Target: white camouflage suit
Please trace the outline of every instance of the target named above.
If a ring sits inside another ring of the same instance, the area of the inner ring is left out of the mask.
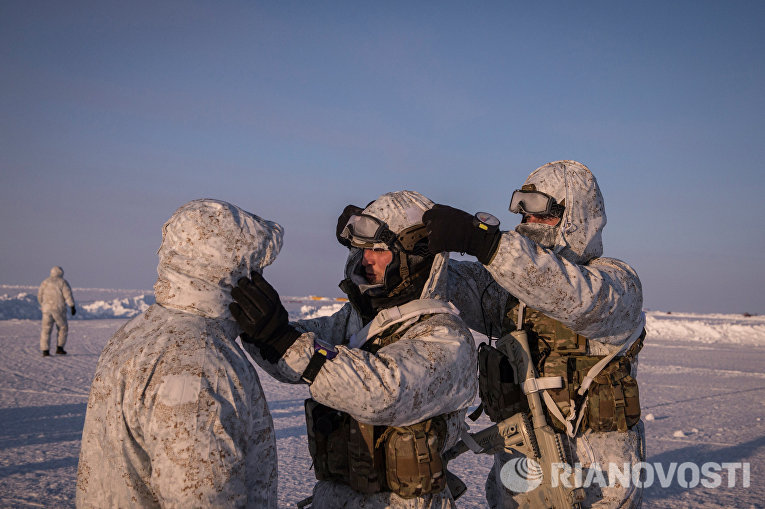
[[[40,340],[40,347],[43,352],[49,350],[50,336],[54,321],[58,329],[57,346],[62,347],[66,345],[68,330],[67,309],[76,306],[69,283],[63,277],[63,269],[55,265],[50,272],[50,276],[43,281],[39,288],[37,297],[42,313],[42,326]]]
[[[77,482],[76,507],[277,507],[277,463],[273,423],[256,371],[235,341],[241,330],[228,311],[232,282],[272,263],[282,246],[283,229],[278,224],[262,219],[228,203],[214,200],[195,200],[179,208],[163,227],[163,239],[159,252],[158,279],[155,285],[156,303],[139,316],[131,320],[112,336],[101,354],[91,388],[82,439]]]
[[[471,328],[483,332],[490,327],[494,336],[510,332],[501,328],[507,301],[515,297],[527,305],[559,321],[577,333],[589,339],[589,355],[607,355],[617,349],[643,328],[642,287],[636,272],[624,261],[602,257],[601,232],[606,223],[603,199],[595,178],[586,166],[574,161],[557,161],[538,168],[526,179],[526,184],[534,184],[537,190],[551,195],[560,203],[565,199],[565,210],[553,249],[545,249],[515,231],[504,232],[493,260],[486,267],[478,262],[449,262],[449,285],[451,301],[460,309],[462,317]],[[625,462],[635,464],[645,459],[643,423],[641,422],[626,432],[580,432],[572,441],[573,459],[587,469],[593,462],[607,471],[609,463],[615,463],[621,471]],[[643,494],[640,488],[618,486],[613,488],[593,487],[587,490],[586,507],[638,507]],[[487,500],[492,508],[525,507],[526,499],[523,493],[514,497],[500,482],[499,470],[513,456],[498,453],[487,483]],[[637,369],[637,359],[633,364],[633,377]]]
[[[294,322],[294,326],[304,332],[275,366],[261,359],[258,349],[250,345],[244,345],[258,363],[280,380],[297,384],[313,353],[315,337],[338,347],[335,359],[326,362],[310,387],[310,395],[319,403],[347,413],[360,422],[384,426],[402,426],[409,425],[446,413],[448,430],[444,450],[457,442],[464,425],[465,410],[472,402],[477,390],[476,367],[477,359],[474,341],[468,329],[456,314],[443,313],[433,315],[411,326],[407,321],[400,330],[407,330],[398,341],[382,348],[375,354],[348,346],[353,335],[363,327],[362,319],[350,302],[332,316]],[[318,481],[314,488],[312,508],[431,508],[456,507],[447,487],[440,493],[405,500],[393,493],[362,494],[341,483]],[[432,206],[432,202],[418,193],[403,191],[384,195],[367,207],[364,212],[384,221],[394,233],[421,221],[422,213]],[[430,274],[420,298],[446,300],[448,254],[442,253],[435,256]],[[362,250],[352,248],[346,263],[346,276],[351,276],[361,259]]]

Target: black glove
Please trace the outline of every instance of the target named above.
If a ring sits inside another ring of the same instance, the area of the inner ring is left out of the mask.
[[[71,315],[74,316],[76,314],[76,310],[75,306],[70,306]]]
[[[336,229],[336,236],[338,241],[343,245],[350,248],[351,244],[349,240],[341,237],[341,234],[347,224],[350,217],[357,214],[361,213],[364,209],[355,205],[349,204],[344,209],[340,216],[338,218]]]
[[[459,209],[444,205],[437,204],[423,214],[423,220],[429,236],[429,249],[433,254],[445,251],[466,253],[475,257],[483,264],[490,263],[498,247],[501,234],[497,225],[484,229],[479,227],[482,223],[473,215]]]
[[[277,291],[258,273],[253,271],[250,278],[241,278],[230,293],[236,302],[229,304],[229,310],[244,332],[241,335],[243,341],[253,343],[260,349],[262,357],[272,363],[276,363],[297,339],[302,334],[289,324],[287,311],[281,303]]]

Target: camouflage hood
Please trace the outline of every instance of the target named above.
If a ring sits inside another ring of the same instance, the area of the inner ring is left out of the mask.
[[[261,270],[273,262],[282,247],[283,228],[278,224],[261,218],[226,202],[208,199],[199,199],[181,206],[163,226],[163,239],[159,251],[158,279],[154,286],[157,303],[165,307],[181,310],[211,318],[231,318],[227,305],[233,301],[230,295],[231,288],[239,278],[249,276],[251,270]]]
[[[565,209],[553,250],[561,256],[576,264],[585,264],[594,258],[600,257],[603,252],[601,232],[606,224],[604,201],[595,177],[585,165],[571,160],[563,160],[545,164],[531,173],[525,182],[525,185],[533,184],[537,190],[550,195],[555,198],[557,202],[565,205]]]

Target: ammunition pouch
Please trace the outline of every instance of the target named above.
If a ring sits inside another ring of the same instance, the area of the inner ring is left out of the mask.
[[[389,489],[403,498],[412,498],[442,491],[446,485],[446,469],[441,454],[446,434],[446,422],[441,416],[409,426],[403,427],[388,427],[380,439],[381,445],[385,452],[385,465],[386,479]]]
[[[637,381],[631,376],[631,363],[629,357],[617,357],[607,364],[594,379],[584,396],[579,396],[578,392],[584,378],[590,369],[601,360],[604,356],[569,356],[552,354],[545,360],[543,368],[543,377],[561,376],[563,380],[563,388],[546,390],[565,417],[571,414],[571,405],[575,404],[578,412],[582,412],[582,429],[590,429],[597,432],[626,431],[637,423],[640,418],[639,394]],[[550,422],[556,430],[565,431],[565,424],[551,414]]]
[[[305,403],[309,449],[317,479],[345,483],[358,492],[369,494],[390,490],[403,498],[411,498],[442,491],[446,485],[446,469],[441,454],[446,435],[446,423],[441,415],[410,426],[400,427],[376,426],[359,422],[346,413],[335,410],[308,399]]]

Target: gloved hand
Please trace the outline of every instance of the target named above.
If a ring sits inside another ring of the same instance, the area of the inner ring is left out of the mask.
[[[486,229],[479,228],[480,222],[475,216],[459,209],[444,205],[437,204],[423,214],[423,219],[429,238],[429,249],[433,254],[445,251],[449,251],[465,253],[476,257],[481,263],[486,264],[490,263],[498,247],[501,234],[497,226]]]
[[[336,236],[338,241],[343,245],[350,248],[351,246],[350,241],[341,237],[342,232],[348,222],[349,218],[354,215],[360,214],[364,209],[354,205],[350,204],[346,206],[341,214],[338,218],[336,229]]]
[[[243,330],[241,336],[243,340],[254,344],[260,349],[262,357],[272,363],[276,363],[297,339],[302,334],[289,324],[287,311],[281,303],[277,292],[259,273],[253,271],[250,278],[241,278],[230,293],[236,302],[229,304],[229,309],[232,315]]]
[[[73,316],[76,314],[76,310],[75,306],[71,306],[70,309],[72,317]]]

